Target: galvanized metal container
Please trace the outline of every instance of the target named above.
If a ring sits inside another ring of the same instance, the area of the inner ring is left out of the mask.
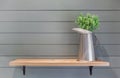
[[[79,51],[78,56],[79,54],[78,59],[78,60],[82,60],[91,61],[95,61],[95,57],[94,48],[92,34],[92,32],[90,31],[79,28],[73,28],[72,30],[76,31],[76,32],[80,33],[80,44]]]

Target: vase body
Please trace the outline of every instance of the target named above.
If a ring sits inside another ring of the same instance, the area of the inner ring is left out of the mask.
[[[94,48],[92,34],[92,32],[90,31],[79,28],[75,28],[72,30],[79,32],[80,34],[80,43],[78,56],[78,60],[82,60],[91,61],[95,61],[95,57]]]
[[[79,55],[78,59],[81,60],[91,61],[95,61],[95,57],[94,48],[93,42],[92,33],[88,33],[90,34],[81,34],[80,39],[80,44],[79,51]]]

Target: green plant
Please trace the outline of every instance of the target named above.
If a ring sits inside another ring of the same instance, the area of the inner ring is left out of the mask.
[[[85,15],[81,14],[76,18],[75,22],[80,28],[85,29],[91,31],[93,31],[99,27],[99,19],[97,15],[93,15],[88,13]]]

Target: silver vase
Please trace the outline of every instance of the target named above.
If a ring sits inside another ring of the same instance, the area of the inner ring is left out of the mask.
[[[82,60],[91,61],[95,61],[95,58],[94,47],[93,43],[92,32],[90,31],[79,28],[73,28],[73,30],[78,32],[79,34],[80,32],[80,45],[79,52],[78,56],[79,54],[78,60]]]

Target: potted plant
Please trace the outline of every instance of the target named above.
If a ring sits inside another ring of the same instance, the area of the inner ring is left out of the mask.
[[[80,43],[79,56],[78,60],[84,60],[91,61],[95,61],[95,57],[94,48],[92,35],[95,30],[99,27],[99,19],[97,15],[93,15],[88,13],[88,14],[85,15],[81,14],[76,18],[75,22],[78,26],[78,28],[73,28],[74,31],[76,31],[81,34],[80,37]]]

